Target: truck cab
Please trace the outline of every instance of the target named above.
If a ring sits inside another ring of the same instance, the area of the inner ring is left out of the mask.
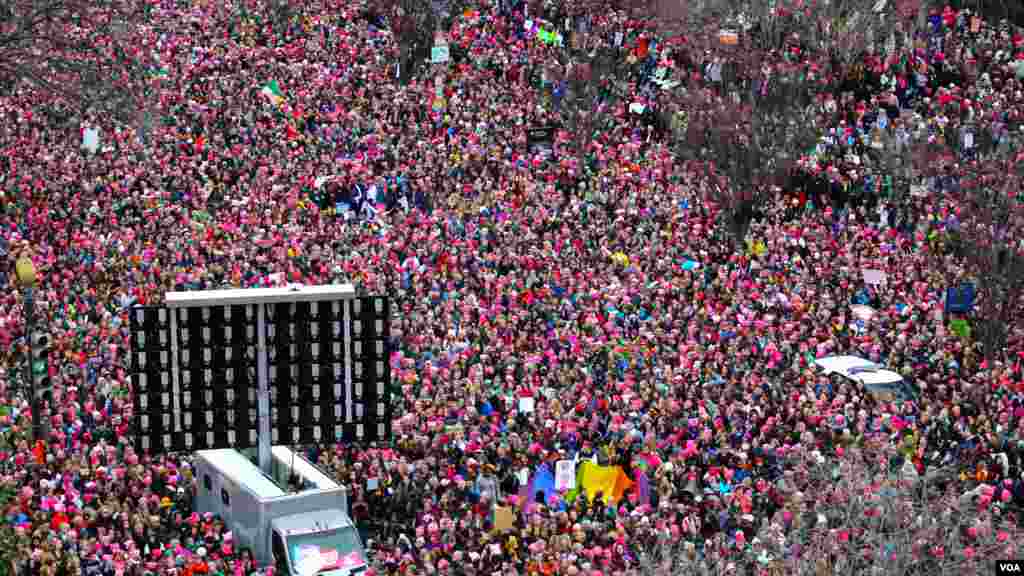
[[[347,491],[302,456],[285,447],[273,447],[275,475],[266,475],[245,455],[233,449],[196,451],[194,468],[198,486],[194,500],[194,509],[202,513],[209,512],[221,517],[228,529],[232,531],[237,547],[251,549],[257,562],[262,565],[274,564],[279,575],[302,576],[355,576],[367,568],[365,551],[357,531],[347,513]]]
[[[348,516],[340,516],[329,510],[299,515],[284,516],[271,521],[272,547],[276,572],[283,574],[293,574],[299,576],[348,576],[362,573],[367,568],[358,532]]]

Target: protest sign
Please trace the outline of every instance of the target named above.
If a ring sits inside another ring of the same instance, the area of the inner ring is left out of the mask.
[[[950,331],[964,339],[969,339],[971,335],[971,330],[969,325],[966,320],[961,319],[957,319],[950,322],[949,327]]]
[[[734,46],[738,44],[739,37],[736,31],[724,29],[719,31],[719,40],[722,45],[729,46]]]
[[[863,273],[864,283],[871,285],[878,285],[886,283],[886,274],[883,270],[865,269],[864,268]]]
[[[528,129],[527,136],[527,145],[530,153],[549,153],[552,151],[556,130],[555,126],[550,125],[546,126],[535,126]]]
[[[564,490],[571,490],[575,488],[575,463],[571,460],[561,460],[556,463],[555,485],[555,489],[559,491]]]
[[[431,57],[431,61],[434,63],[444,63],[449,61],[450,57],[450,53],[448,45],[437,45],[432,48]]]
[[[494,509],[494,531],[499,532],[510,530],[514,527],[514,514],[511,508],[507,507],[499,506]]]
[[[856,318],[865,321],[870,321],[875,316],[876,312],[872,307],[858,304],[850,306],[851,311]]]
[[[524,397],[519,399],[518,407],[519,411],[523,413],[528,414],[533,412],[535,408],[535,399],[531,397]]]
[[[90,153],[94,153],[98,150],[99,144],[99,130],[96,128],[88,128],[84,130],[83,135],[82,147],[89,151]]]
[[[975,300],[975,286],[971,283],[965,283],[957,287],[949,287],[946,292],[945,309],[946,313],[969,313],[973,308]]]

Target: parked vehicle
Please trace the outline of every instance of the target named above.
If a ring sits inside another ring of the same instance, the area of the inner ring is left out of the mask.
[[[889,370],[868,360],[855,356],[834,356],[816,359],[815,363],[825,375],[836,375],[858,383],[868,392],[883,401],[896,400],[915,400],[918,396],[918,390],[916,386],[899,373]]]
[[[277,574],[297,576],[353,576],[367,570],[367,557],[357,530],[347,512],[347,489],[332,480],[301,455],[279,446],[272,450],[276,475],[285,477],[283,482],[265,474],[243,454],[233,449],[206,450],[195,453],[195,470],[198,486],[193,508],[200,513],[209,512],[220,516],[233,534],[237,546],[250,548],[256,561],[262,565],[273,564]]]

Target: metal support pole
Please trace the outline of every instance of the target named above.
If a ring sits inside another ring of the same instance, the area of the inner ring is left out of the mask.
[[[34,292],[32,287],[25,287],[24,292],[25,335],[27,343],[27,352],[26,391],[29,397],[29,402],[31,407],[32,435],[33,442],[40,440],[42,423],[41,414],[41,403],[35,387],[34,369],[33,336],[35,329],[35,316],[34,312],[35,306]]]
[[[270,419],[271,415],[266,343],[266,307],[273,304],[261,304],[257,305],[257,382],[258,390],[257,394],[258,414],[258,460],[260,469],[266,474],[271,474],[271,449],[272,443]]]
[[[352,392],[353,388],[352,384],[351,353],[352,348],[351,337],[351,315],[352,299],[346,299],[343,303],[343,324],[345,368],[345,420],[346,424],[351,424],[353,420]]]
[[[178,315],[181,313],[179,309],[170,309],[166,311],[171,315],[169,321],[171,357],[170,362],[171,366],[172,402],[173,417],[172,428],[174,436],[182,433],[181,418],[181,392],[180,381],[179,348]],[[190,335],[193,339],[197,335]]]

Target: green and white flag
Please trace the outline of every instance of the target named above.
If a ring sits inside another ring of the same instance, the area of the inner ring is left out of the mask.
[[[272,80],[265,85],[261,91],[261,93],[269,99],[276,105],[279,105],[284,99],[283,93],[281,91],[277,80]]]

